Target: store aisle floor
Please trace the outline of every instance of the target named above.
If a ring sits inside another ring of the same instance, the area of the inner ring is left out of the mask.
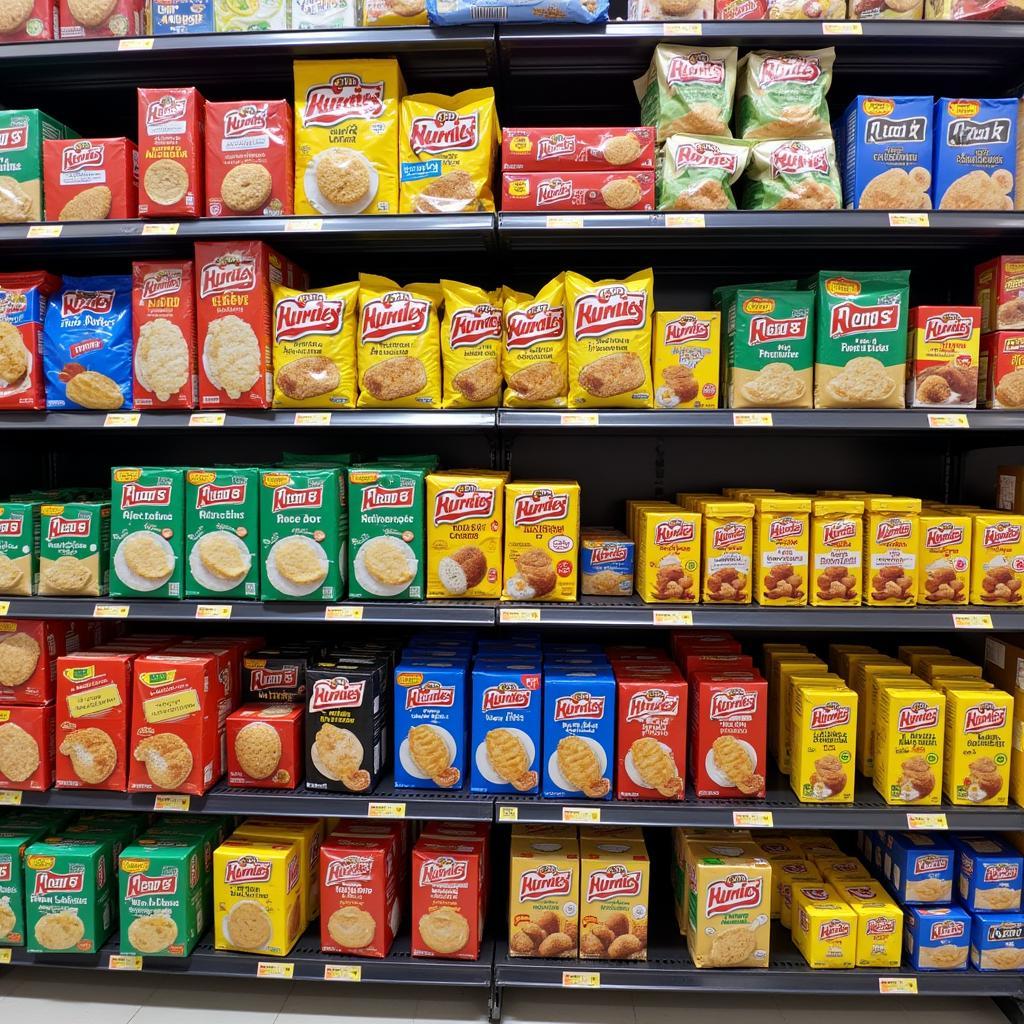
[[[487,1024],[486,992],[414,986],[401,988],[401,1002],[394,987],[368,986],[357,989],[346,985],[204,978],[151,978],[39,968],[0,970],[0,1018],[52,1024],[371,1024]],[[858,999],[826,1000],[814,998],[692,994],[683,999],[672,993],[621,992],[577,993],[554,990],[523,990],[506,993],[503,1010],[504,1024],[677,1024],[684,1008],[688,1024],[732,1024],[738,1016],[756,1017],[758,1024],[818,1024],[827,1007],[829,1024],[861,1024],[869,1015],[873,1024],[1006,1024],[996,1005],[985,999],[944,1000],[921,998]]]

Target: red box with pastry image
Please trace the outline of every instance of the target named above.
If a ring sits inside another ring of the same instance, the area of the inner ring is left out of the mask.
[[[139,216],[143,218],[194,218],[203,215],[203,179],[202,175],[204,98],[194,87],[178,88],[141,88],[137,90],[139,164]]]
[[[60,39],[102,38],[139,36],[142,32],[142,0],[59,0]]]
[[[110,219],[132,219],[137,217],[138,153],[135,144],[126,138],[116,138],[43,140],[44,191],[47,221],[94,221]]]
[[[568,128],[506,128],[502,130],[502,170],[507,171],[522,171],[589,170],[600,171],[654,168],[656,132],[654,126],[625,128],[584,127]]]
[[[46,409],[42,353],[42,328],[49,297],[60,288],[60,279],[44,271],[0,275],[0,324],[6,323],[13,331],[3,328],[0,334],[0,409]]]
[[[45,41],[55,39],[59,37],[58,3],[54,0],[23,0],[19,5],[8,8],[3,19],[4,32],[0,32],[0,43]]]
[[[986,334],[999,331],[1024,330],[1024,255],[1001,256],[976,266],[974,272],[974,304],[981,307],[981,334]]]
[[[1024,331],[1000,331],[982,336],[980,352],[978,406],[997,409],[1024,409]]]
[[[422,836],[413,848],[411,867],[411,914],[412,926],[411,951],[413,956],[448,959],[475,960],[479,958],[483,915],[481,848],[475,843],[457,843],[453,839],[435,840]]]
[[[54,708],[51,704],[44,706],[20,706],[0,707],[0,790],[45,791],[53,786]]]
[[[616,795],[617,799],[684,800],[685,792],[688,686],[679,676],[652,677],[643,670],[634,671],[619,664],[615,668],[617,692],[616,703],[618,718],[616,734]]]
[[[502,177],[502,209],[506,211],[578,211],[601,212],[628,211],[651,211],[655,209],[655,176],[653,170],[618,171],[614,172],[565,170],[558,172],[505,172]]]
[[[56,688],[56,788],[71,788],[126,791],[128,779],[128,732],[134,655],[93,651],[84,651],[57,658]]]
[[[36,620],[0,619],[0,704],[43,705],[53,701],[55,693],[56,657],[67,652],[68,624]]]
[[[295,789],[302,780],[304,752],[304,708],[300,705],[258,703],[241,706],[226,717],[226,732],[228,784],[233,787]]]

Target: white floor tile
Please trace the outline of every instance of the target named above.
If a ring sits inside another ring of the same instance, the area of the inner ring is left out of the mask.
[[[366,986],[337,983],[297,983],[277,1016],[275,1024],[353,1024],[364,1020],[368,1024],[412,1024],[416,1001],[416,988],[404,986]],[[132,1024],[149,1024],[137,1021]]]
[[[292,989],[294,982],[250,979],[184,978],[176,982],[162,979],[163,983],[149,998],[132,1019],[132,1024],[221,1024],[228,1022],[251,1024],[274,1024]],[[75,1024],[71,1021],[62,1022],[48,1020],[45,1024]]]
[[[505,1024],[635,1024],[634,993],[608,990],[587,990],[569,991],[541,989],[506,989],[504,993],[502,1019]]]
[[[713,993],[705,994],[697,993],[682,995],[670,992],[635,993],[635,1024],[678,1024],[680,1009],[684,1007],[688,1024],[735,1024],[736,1019],[755,1021],[759,1024],[786,1024],[774,996],[738,994],[731,995]]]
[[[6,1020],[26,1019],[47,1024],[126,1024],[133,1019],[140,1007],[153,993],[154,984],[148,979],[120,976],[115,979],[105,972],[82,972],[56,968],[26,968],[16,973],[20,975],[12,990],[0,1000],[0,1014]]]

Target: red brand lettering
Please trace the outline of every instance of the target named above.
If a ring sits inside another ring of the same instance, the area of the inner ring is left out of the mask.
[[[7,519],[0,520],[0,536],[21,536],[23,525],[23,517],[19,515],[14,515]]]
[[[352,119],[372,120],[380,117],[384,111],[385,91],[383,82],[365,82],[356,74],[339,74],[332,77],[328,83],[310,87],[307,91],[302,120],[305,127],[331,127]]]
[[[33,892],[34,895],[42,895],[55,892],[79,893],[84,891],[84,871],[80,870],[63,874],[47,870],[42,870],[36,873]]]
[[[27,126],[16,126],[0,130],[0,151],[6,152],[27,149],[28,131]]]
[[[962,937],[965,933],[965,927],[964,923],[960,921],[949,920],[932,923],[930,930],[930,936],[933,941]]]
[[[741,544],[745,541],[747,534],[747,527],[741,522],[734,522],[714,529],[712,536],[712,547],[721,548]]]
[[[309,705],[310,712],[317,712],[333,708],[349,707],[361,707],[364,699],[365,682],[361,680],[351,680],[345,677],[335,677],[335,678],[316,680],[310,688]]]
[[[851,931],[849,923],[838,919],[834,919],[822,923],[819,927],[819,939],[827,941],[844,938],[850,935]]]
[[[142,486],[134,483],[126,483],[122,488],[120,508],[124,509],[142,506],[169,506],[171,499],[171,485]]]
[[[433,520],[436,525],[451,524],[474,518],[490,518],[493,514],[496,493],[492,490],[482,490],[471,484],[467,484],[439,491],[435,498]]]
[[[362,310],[360,338],[361,344],[378,344],[394,337],[422,334],[427,330],[432,305],[429,301],[416,299],[406,292],[392,292],[379,299],[374,299],[365,303]]]
[[[274,489],[272,504],[272,512],[276,513],[301,508],[321,508],[323,497],[323,487],[298,488],[283,486]]]
[[[723,915],[740,908],[760,906],[762,900],[762,879],[749,877],[743,873],[738,873],[714,882],[708,886],[706,897],[706,916]]]
[[[797,142],[792,142],[774,149],[770,157],[770,167],[773,178],[791,174],[811,172],[827,175],[830,170],[830,162],[827,150],[823,147]]]
[[[851,708],[832,702],[826,704],[813,707],[811,711],[810,726],[811,730],[819,730],[849,725],[851,718]]]
[[[177,893],[177,873],[158,876],[149,876],[142,873],[134,873],[129,875],[126,888],[126,898],[134,898],[153,895],[171,895]]]
[[[591,564],[596,565],[613,563],[622,561],[627,558],[628,550],[625,545],[613,544],[602,544],[604,545],[591,550]]]
[[[866,923],[866,934],[874,936],[885,936],[895,934],[896,928],[895,920],[892,917],[870,917]],[[847,889],[849,893],[854,894],[854,889]],[[873,898],[873,893],[872,896],[866,898]]]
[[[706,52],[696,52],[684,57],[674,57],[669,61],[665,71],[666,85],[670,87],[691,83],[699,83],[719,85],[724,84],[726,77],[725,61],[713,60]]]
[[[568,696],[563,696],[556,699],[554,711],[554,722],[586,719],[603,719],[605,707],[605,697],[592,694],[588,692],[581,691]]]
[[[857,522],[853,520],[839,520],[824,523],[822,536],[825,545],[832,545],[841,541],[852,540],[857,536]]]
[[[86,513],[83,517],[74,519],[66,518],[62,516],[51,516],[48,522],[47,535],[49,540],[75,536],[85,537],[89,534],[91,526],[91,514]]]
[[[324,884],[328,886],[356,882],[372,882],[374,864],[373,859],[368,857],[349,856],[328,862],[324,877]]]
[[[557,177],[551,179],[547,179],[537,184],[536,193],[536,202],[538,207],[568,202],[573,196],[573,183],[569,180]]]
[[[253,291],[256,286],[256,262],[254,258],[235,254],[228,254],[202,267],[200,274],[199,291],[200,298],[206,298],[213,295],[234,292]]]
[[[565,519],[568,513],[569,499],[568,494],[555,494],[545,488],[529,494],[516,497],[513,506],[513,522],[514,526],[534,525],[541,522]]]
[[[343,300],[329,300],[321,293],[306,293],[297,297],[278,300],[275,310],[275,337],[277,341],[292,341],[311,335],[336,335],[341,332],[345,313],[345,304]]]
[[[526,349],[540,342],[558,340],[563,337],[565,330],[565,311],[563,306],[553,307],[546,303],[540,303],[523,311],[513,311],[506,319],[506,347],[513,349]]]
[[[899,732],[906,733],[935,728],[939,722],[939,707],[921,702],[916,702],[910,706],[899,709],[897,727]]]
[[[468,881],[468,862],[447,857],[441,857],[430,859],[425,859],[421,864],[419,878],[419,885],[452,885],[463,884]]]
[[[914,874],[922,874],[945,871],[949,865],[949,857],[935,854],[926,854],[916,857],[914,863]]]
[[[803,521],[793,518],[786,517],[772,520],[769,524],[769,540],[774,543],[779,543],[792,538],[800,537],[804,531]]]
[[[140,301],[148,302],[156,298],[171,294],[179,293],[182,289],[182,271],[178,269],[164,269],[144,276],[140,293]]]
[[[582,296],[576,301],[574,309],[574,331],[577,339],[603,336],[617,330],[634,330],[642,328],[647,318],[647,292],[631,292],[622,285],[612,285]]]
[[[1008,522],[1002,522],[992,526],[986,526],[983,533],[983,546],[988,547],[1015,544],[1019,544],[1021,537],[1021,530],[1019,526]]]
[[[882,305],[861,306],[852,301],[845,301],[832,307],[830,319],[830,336],[835,339],[873,331],[883,332],[894,331],[899,327],[900,307],[898,303]]]
[[[694,167],[720,169],[731,175],[736,171],[737,157],[732,153],[724,151],[716,144],[703,142],[682,143],[677,146],[674,153],[675,167],[680,171]]]
[[[721,721],[754,714],[757,708],[757,691],[746,691],[741,688],[731,688],[727,690],[718,691],[712,695],[709,711],[712,720]]]
[[[269,122],[269,104],[254,105],[250,104],[229,111],[224,115],[223,126],[223,133],[225,138],[231,138],[266,134]]]
[[[93,313],[101,315],[109,314],[113,307],[115,292],[111,290],[97,291],[67,290],[62,295],[62,317],[66,318],[78,315],[82,313]]]
[[[414,118],[410,127],[409,136],[410,146],[414,153],[437,154],[453,151],[470,151],[476,149],[479,143],[478,113],[460,115],[453,111],[441,110],[432,117],[424,117]]]
[[[200,509],[212,506],[237,504],[245,501],[247,486],[245,482],[223,486],[212,484],[204,484],[199,486],[196,495],[196,508]]]
[[[937,526],[927,528],[925,534],[925,546],[929,548],[937,548],[952,545],[960,545],[964,539],[964,528],[945,523]]]
[[[941,315],[927,318],[924,325],[923,333],[925,342],[931,342],[969,339],[973,333],[974,327],[974,319],[965,317],[953,311],[949,311]]]
[[[488,339],[501,338],[501,311],[496,307],[487,303],[475,307],[459,309],[450,314],[449,323],[449,347],[453,349],[473,347]]]
[[[876,539],[878,543],[883,544],[902,539],[908,539],[912,532],[912,521],[903,519],[888,519],[877,524]]]
[[[523,872],[520,877],[519,894],[519,901],[534,901],[550,897],[569,895],[572,891],[574,873],[570,870],[561,870],[551,865],[545,865],[534,870]]]
[[[272,863],[268,861],[262,861],[251,855],[247,855],[238,859],[229,861],[225,866],[225,874],[224,879],[226,884],[260,883],[269,881],[272,874]]]
[[[662,718],[677,717],[679,710],[679,698],[674,695],[669,695],[664,689],[655,688],[631,695],[626,712],[626,722],[641,721],[652,718]]]
[[[455,687],[445,687],[436,682],[431,681],[416,687],[411,687],[406,690],[405,706],[407,710],[422,707],[454,707],[455,701]]]
[[[536,157],[538,161],[574,155],[577,145],[577,141],[575,135],[558,135],[540,138],[537,143]]]
[[[269,669],[263,668],[251,670],[249,678],[249,688],[255,693],[273,690],[288,689],[294,689],[298,684],[298,668]]]
[[[748,344],[752,346],[773,343],[783,340],[800,339],[807,334],[808,318],[804,316],[777,319],[767,316],[756,316],[751,319]]]
[[[531,692],[527,689],[511,684],[501,684],[485,689],[482,696],[481,709],[484,712],[514,708],[528,708],[531,702]]]
[[[395,488],[388,488],[377,485],[371,485],[362,490],[361,508],[363,512],[381,508],[410,508],[414,505],[415,489],[411,486],[403,486]]]
[[[672,543],[692,541],[695,536],[695,526],[692,522],[680,519],[674,519],[668,522],[655,524],[654,537],[655,545],[664,545]]]
[[[997,706],[988,702],[967,708],[964,724],[964,732],[968,734],[974,734],[1004,728],[1006,723],[1006,708]]]
[[[700,320],[693,316],[684,316],[666,324],[664,339],[666,344],[680,344],[691,341],[706,341],[710,339],[711,327],[709,322]]]
[[[618,897],[635,897],[641,893],[642,876],[641,872],[631,872],[621,865],[613,865],[607,868],[591,872],[587,886],[587,901],[603,901]]]
[[[777,83],[790,82],[814,83],[822,73],[818,59],[789,56],[779,56],[764,59],[758,71],[758,84],[762,87],[768,87]]]
[[[105,147],[101,145],[93,145],[86,141],[72,145],[63,149],[61,155],[61,173],[69,173],[83,169],[101,167],[104,162]]]
[[[158,100],[149,104],[147,108],[146,117],[147,129],[152,129],[167,124],[182,120],[186,116],[187,103],[185,97],[176,97],[169,95],[164,95]]]

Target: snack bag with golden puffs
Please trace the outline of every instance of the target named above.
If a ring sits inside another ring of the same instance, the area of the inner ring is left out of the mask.
[[[623,281],[607,280],[596,282],[571,271],[565,274],[566,307],[569,323],[569,406],[574,407],[610,407],[647,408],[652,406],[651,366],[651,342],[653,299],[653,271],[647,268]]]
[[[493,88],[463,91],[451,97],[434,93],[407,96],[401,102],[400,157],[400,213],[450,214],[494,211],[492,175],[499,135]]]
[[[356,332],[359,283],[352,283],[302,291],[274,284],[274,332],[273,349],[274,387],[273,406],[280,408],[353,408],[356,403]]]
[[[418,283],[402,288],[390,279],[372,275],[359,275],[359,338],[357,357],[360,407],[421,408],[438,408],[441,403],[441,374],[439,344],[438,309],[441,302],[441,290],[438,285]]]
[[[564,274],[560,274],[533,296],[506,288],[504,303],[504,336],[503,373],[507,386],[503,405],[511,407],[565,407],[567,403],[567,358]]]
[[[443,408],[456,408],[498,405],[502,381],[501,360],[503,343],[501,289],[491,292],[469,285],[442,279],[441,286],[444,303],[444,316],[441,328],[441,349],[444,374]]]
[[[739,63],[736,92],[736,124],[738,137],[758,140],[832,138],[826,97],[831,83],[835,52],[834,47],[811,51],[755,52],[747,54]]]

